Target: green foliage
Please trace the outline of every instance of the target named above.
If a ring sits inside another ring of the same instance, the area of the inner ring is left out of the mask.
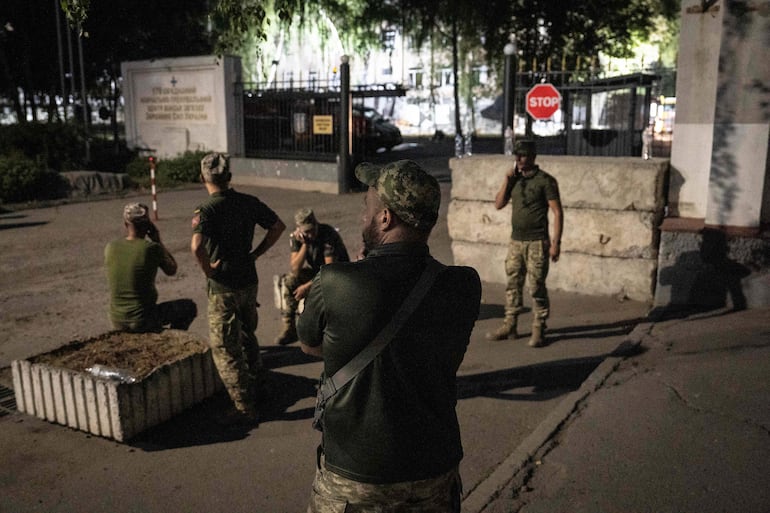
[[[61,171],[82,168],[83,152],[84,144],[80,128],[74,125],[67,125],[56,123],[22,123],[13,125],[0,126],[0,155],[7,155],[13,153],[17,153],[29,159],[37,161],[46,168]]]
[[[33,200],[50,199],[61,197],[66,193],[66,183],[58,173],[50,171],[41,163],[29,158],[18,152],[0,156],[0,202],[7,203],[21,202]]]
[[[157,187],[168,187],[197,182],[200,175],[200,161],[207,152],[187,152],[173,159],[161,159],[156,161],[155,180]],[[145,157],[135,157],[126,167],[126,172],[132,180],[144,187],[150,187],[151,181],[149,159]]]

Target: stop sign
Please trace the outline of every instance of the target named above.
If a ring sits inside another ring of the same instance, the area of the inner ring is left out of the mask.
[[[557,89],[550,83],[542,83],[536,85],[529,90],[526,95],[526,110],[529,115],[538,120],[543,120],[550,119],[560,107],[561,101],[561,96]]]

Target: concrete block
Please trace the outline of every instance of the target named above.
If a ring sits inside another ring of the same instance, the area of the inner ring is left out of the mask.
[[[653,258],[657,257],[658,238],[656,214],[652,212],[636,211],[615,211],[571,208],[565,209],[562,242],[562,250],[600,256],[611,256],[623,258]],[[451,240],[493,244],[507,244],[510,237],[510,207],[498,211],[491,202],[462,200],[456,198],[451,201],[448,209],[447,220]]]
[[[45,420],[122,442],[153,426],[165,421],[216,392],[223,386],[211,359],[210,349],[160,366],[144,378],[129,384],[97,378],[87,373],[55,367],[29,360],[16,360],[12,362],[12,369],[15,397],[18,410]]]
[[[538,156],[537,163],[544,170],[556,178],[559,183],[561,199],[564,207],[622,210],[661,211],[664,204],[663,188],[668,171],[668,160],[621,157]],[[513,164],[513,157],[502,155],[481,155],[450,160],[452,179],[451,197],[469,200],[493,201],[507,171]]]
[[[605,257],[564,251],[559,261],[551,264],[547,284],[548,288],[593,295],[609,295],[627,298],[638,301],[652,301],[657,264],[655,259]],[[461,241],[453,241],[451,245],[456,265],[466,265],[476,268],[482,280],[494,283],[506,283],[504,264],[508,246],[503,245],[470,243]]]

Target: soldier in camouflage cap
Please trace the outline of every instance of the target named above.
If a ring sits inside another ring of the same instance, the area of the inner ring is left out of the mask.
[[[355,175],[368,186],[360,222],[364,251],[357,262],[335,262],[322,266],[313,279],[296,327],[303,352],[324,358],[324,376],[331,377],[340,372],[355,374],[326,404],[320,423],[323,428],[322,454],[319,458],[307,513],[330,513],[341,509],[334,505],[344,504],[344,511],[394,513],[412,510],[427,513],[460,513],[461,490],[458,467],[463,453],[456,407],[456,375],[468,344],[481,302],[481,283],[477,272],[470,267],[442,266],[431,257],[428,239],[438,217],[440,194],[438,182],[413,161],[403,160],[380,166],[359,164]],[[354,355],[368,351],[379,330],[401,314],[408,295],[428,267],[441,270],[416,304],[417,308],[400,329],[394,329],[385,347],[359,372],[344,368]],[[419,396],[418,402],[403,399]]]
[[[441,194],[437,180],[422,169],[416,162],[409,160],[400,160],[381,167],[368,163],[364,163],[357,166],[355,173],[358,179],[365,184],[375,188],[379,197],[385,205],[398,215],[401,220],[421,231],[430,231],[437,221]]]

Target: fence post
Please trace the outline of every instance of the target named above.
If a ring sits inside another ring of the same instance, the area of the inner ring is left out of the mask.
[[[340,143],[338,161],[338,175],[339,187],[341,192],[349,192],[351,189],[351,177],[352,175],[350,157],[350,122],[351,108],[349,56],[344,54],[341,58],[340,75],[340,116],[339,120],[340,134]]]
[[[158,219],[158,205],[157,201],[156,180],[156,164],[154,156],[149,156],[149,163],[151,182],[152,205],[153,213],[153,217],[156,222]]]
[[[502,122],[503,153],[506,153],[506,146],[515,139],[515,79],[516,75],[515,56],[517,49],[514,34],[509,35],[509,43],[505,45],[504,50],[505,57],[504,84],[504,110]],[[510,132],[506,129],[510,128]]]

